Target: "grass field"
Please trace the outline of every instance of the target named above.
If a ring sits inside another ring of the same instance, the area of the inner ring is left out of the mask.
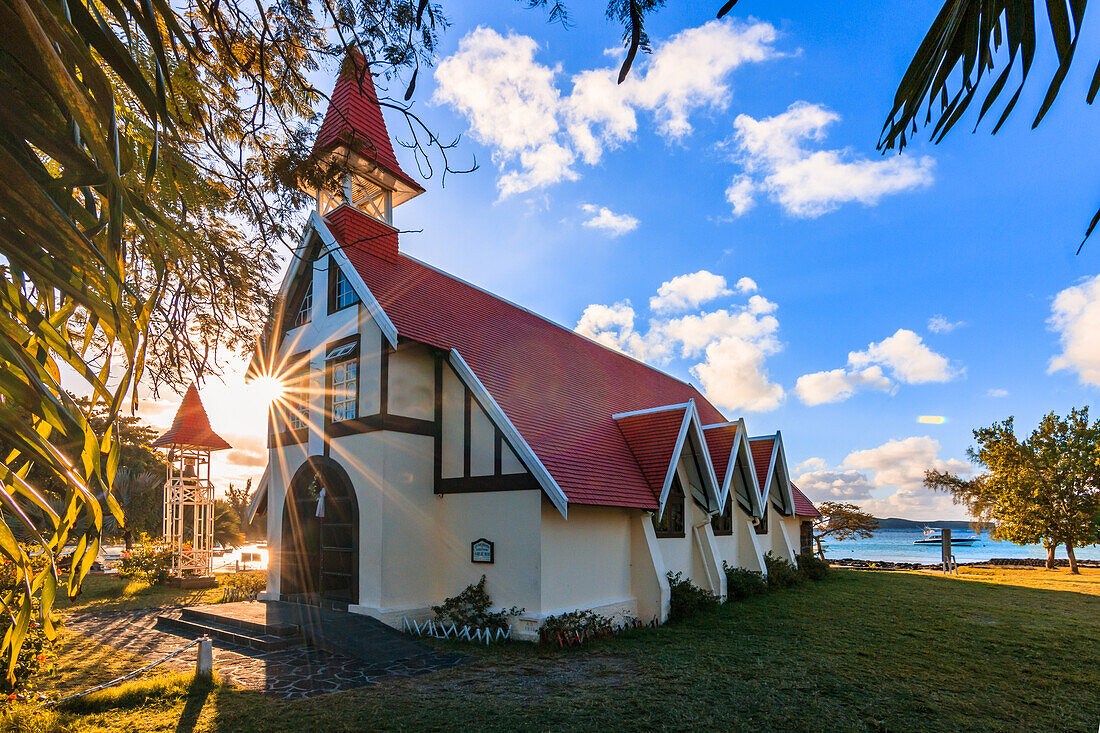
[[[476,650],[478,662],[445,672],[302,701],[280,702],[224,685],[189,687],[177,677],[83,703],[84,712],[21,717],[29,730],[42,731],[342,731],[388,729],[546,730],[667,729],[862,731],[911,730],[1026,730],[1095,732],[1100,721],[1100,571],[1091,570],[1074,579],[1064,571],[966,569],[958,579],[920,573],[833,571],[828,579],[732,604],[688,622],[637,632],[576,650],[549,650],[520,643]],[[138,666],[138,660],[69,634],[63,648],[67,667],[43,689],[76,690]],[[127,603],[140,603],[143,594],[135,592]]]

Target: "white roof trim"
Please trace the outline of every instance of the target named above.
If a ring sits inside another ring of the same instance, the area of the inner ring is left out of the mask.
[[[568,498],[536,454],[461,355],[457,349],[451,349],[448,361],[507,439],[512,447],[539,483],[548,497],[563,516],[567,520]]]
[[[700,418],[693,399],[684,405],[678,405],[677,408],[685,408],[685,416],[680,428],[659,499],[658,520],[663,516],[663,512],[666,505],[671,486],[689,429],[693,429],[697,444],[697,452],[702,454],[705,466],[705,471],[702,477],[710,496],[714,499],[717,505],[718,497],[717,481],[703,432]]]
[[[674,447],[659,498],[659,505],[656,519],[660,520],[663,516],[663,511],[665,507],[683,444],[686,437],[691,418],[691,410],[685,409],[685,413]]]
[[[266,466],[264,471],[259,481],[251,502],[247,511],[246,523],[250,524],[254,521],[258,508],[268,489],[269,476],[270,466]]]
[[[325,251],[331,256],[346,276],[373,320],[378,325],[392,347],[396,349],[398,344],[398,334],[397,329],[366,284],[324,222],[320,215],[315,211],[310,213],[309,224],[320,237],[325,247]]]
[[[689,402],[689,411],[692,417],[692,422],[691,426],[695,433],[698,451],[703,455],[707,475],[703,477],[705,481],[709,481],[711,494],[717,508],[720,512],[722,504],[718,501],[720,490],[703,429],[701,419],[693,398]]]
[[[732,478],[737,468],[738,455],[744,447],[746,434],[743,418],[733,422],[720,423],[703,427],[704,432],[713,428],[732,427],[737,428],[735,437],[730,454],[725,475],[720,478],[714,475],[719,482],[719,507],[724,507],[732,485]]]
[[[291,284],[297,276],[305,260],[304,254],[307,250],[314,227],[313,222],[316,212],[312,212],[303,231],[299,242],[292,254],[291,264],[287,269],[277,292],[277,296],[271,309],[268,314],[264,330],[265,334],[271,328],[272,322],[284,308]],[[245,373],[246,382],[251,379],[251,375],[265,367],[260,361],[263,353],[269,346],[274,349],[272,345],[261,341],[254,350]],[[269,333],[268,338],[278,340],[282,334]]]
[[[628,417],[655,413],[659,412],[683,409],[687,408],[690,402],[680,403],[680,404],[664,406],[633,411],[614,414],[611,418],[616,420]]]
[[[776,437],[776,456],[777,468],[781,467],[784,480],[780,490],[785,494],[786,502],[790,512],[784,516],[794,516],[795,508],[793,493],[791,486],[791,479],[785,456],[785,449],[783,445],[781,433],[777,430]]]

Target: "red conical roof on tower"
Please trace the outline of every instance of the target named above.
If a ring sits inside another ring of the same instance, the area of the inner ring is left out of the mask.
[[[425,189],[404,172],[397,161],[383,117],[370,70],[362,55],[351,50],[344,61],[326,113],[314,144],[313,153],[317,155],[326,153],[343,145],[353,152],[372,162],[419,193]]]
[[[228,449],[233,447],[212,430],[207,414],[199,396],[196,386],[192,384],[188,389],[176,414],[171,427],[151,445],[155,447],[165,447],[174,446],[214,450]]]

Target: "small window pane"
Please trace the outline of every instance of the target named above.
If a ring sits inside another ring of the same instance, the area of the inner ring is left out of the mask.
[[[732,496],[728,496],[722,512],[712,517],[712,530],[715,535],[732,535],[733,531],[732,509],[733,503]]]
[[[311,321],[312,308],[313,302],[313,290],[312,283],[310,283],[300,303],[293,325],[295,328]]]
[[[342,270],[338,270],[336,275],[335,298],[335,308],[338,310],[352,305],[358,302],[358,298],[348,278]]]
[[[686,534],[684,530],[685,510],[685,497],[678,477],[674,477],[661,519],[655,522],[656,537],[682,537]]]
[[[358,417],[358,361],[355,357],[332,363],[329,371],[330,379],[331,421],[336,422],[350,420]],[[354,351],[356,345],[352,343],[336,349],[331,353],[341,352],[347,347],[347,353]]]

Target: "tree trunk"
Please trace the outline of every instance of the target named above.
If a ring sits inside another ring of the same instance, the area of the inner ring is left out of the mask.
[[[821,539],[821,537],[813,537],[817,547],[817,553],[822,561],[825,559]]]
[[[123,535],[125,546],[125,550],[128,552],[132,550],[132,531],[129,529],[124,529]]]
[[[1055,554],[1056,544],[1046,544],[1047,554],[1045,569],[1050,570],[1055,569]]]
[[[1080,574],[1074,552],[1073,544],[1070,542],[1066,542],[1065,545],[1069,559],[1070,571],[1073,574]]]

